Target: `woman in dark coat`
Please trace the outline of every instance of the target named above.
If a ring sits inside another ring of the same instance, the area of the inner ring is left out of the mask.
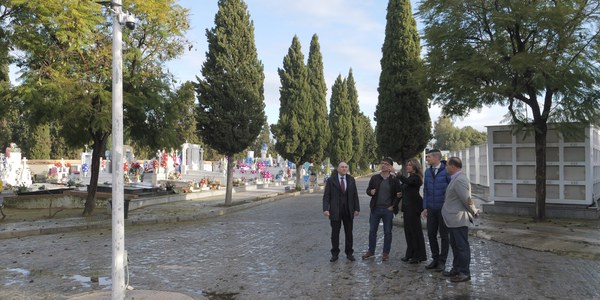
[[[401,174],[396,177],[402,182],[402,201],[401,210],[403,213],[404,229],[407,246],[406,255],[400,260],[408,261],[412,264],[416,264],[426,260],[427,257],[420,215],[423,209],[423,200],[420,194],[420,187],[423,183],[423,172],[421,164],[416,159],[412,158],[407,161],[405,166],[408,177],[406,177]]]

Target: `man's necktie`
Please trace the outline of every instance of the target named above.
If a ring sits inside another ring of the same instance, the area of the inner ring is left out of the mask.
[[[430,165],[430,171],[432,175],[433,176],[437,175],[435,174],[435,170],[432,165],[431,167]]]
[[[346,192],[345,191],[345,187],[344,178],[342,175],[341,180],[340,184],[342,193]]]

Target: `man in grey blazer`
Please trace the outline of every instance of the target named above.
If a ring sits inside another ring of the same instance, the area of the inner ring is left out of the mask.
[[[470,179],[462,171],[462,163],[459,157],[452,157],[448,159],[446,166],[447,171],[451,176],[451,180],[446,190],[445,199],[442,209],[442,215],[449,231],[450,245],[453,252],[453,263],[451,271],[444,271],[443,275],[449,277],[452,282],[462,282],[470,280],[470,246],[468,240],[468,227],[474,217],[478,212],[471,199]]]

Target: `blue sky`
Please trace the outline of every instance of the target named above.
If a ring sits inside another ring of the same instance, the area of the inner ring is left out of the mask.
[[[283,58],[287,53],[294,35],[299,37],[306,60],[311,38],[314,33],[318,34],[324,62],[324,69],[328,90],[328,109],[331,86],[338,75],[347,76],[349,69],[352,68],[358,90],[360,110],[373,120],[377,101],[377,90],[380,72],[381,49],[384,38],[387,1],[383,0],[246,0],[251,17],[254,22],[256,44],[259,57],[264,64],[266,113],[270,124],[277,122],[279,111],[279,90],[280,84],[277,69],[282,67]],[[201,77],[201,68],[207,49],[205,30],[214,27],[214,17],[218,9],[216,0],[180,0],[178,4],[190,10],[191,29],[187,34],[188,39],[193,42],[194,48],[179,59],[168,64],[170,70],[180,81],[195,80],[196,76]],[[485,125],[498,125],[506,109],[485,108],[479,112],[475,111],[465,118],[455,120],[455,125],[461,127],[469,125],[481,131],[485,130]],[[432,106],[430,113],[433,122],[439,117],[441,108]],[[412,1],[414,11],[418,1]]]

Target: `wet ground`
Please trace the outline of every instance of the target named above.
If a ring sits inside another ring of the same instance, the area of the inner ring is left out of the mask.
[[[222,216],[199,221],[156,225],[131,226],[126,229],[125,245],[129,255],[129,284],[136,289],[180,292],[194,298],[227,299],[276,299],[287,298],[310,299],[491,299],[600,299],[600,261],[559,255],[525,249],[478,238],[471,237],[472,260],[471,264],[472,282],[453,284],[439,273],[424,270],[424,264],[410,265],[400,261],[405,245],[402,228],[395,227],[390,262],[381,262],[381,232],[375,260],[349,262],[343,256],[335,263],[329,263],[330,233],[329,221],[322,215],[321,193],[314,193],[280,200]],[[102,229],[0,240],[0,299],[63,299],[76,294],[97,290],[110,290],[111,230]],[[366,248],[368,233],[368,197],[361,194],[362,213],[355,221],[355,251],[358,258]],[[359,181],[359,191],[366,189],[366,181]]]

